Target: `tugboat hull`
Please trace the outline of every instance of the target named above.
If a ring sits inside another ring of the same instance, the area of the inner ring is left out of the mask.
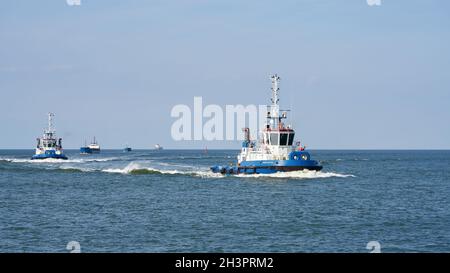
[[[299,171],[306,170],[319,171],[323,168],[317,161],[313,160],[301,160],[303,161],[295,160],[267,160],[263,161],[247,161],[243,162],[238,166],[231,166],[227,167],[219,166],[215,166],[211,167],[211,171],[215,173],[230,174],[270,174],[280,172],[284,172]]]
[[[215,166],[210,168],[213,173],[230,174],[271,174],[279,172],[288,172],[297,171],[310,170],[319,171],[323,168],[321,166],[313,167],[287,167],[289,168],[283,167],[227,167]]]
[[[63,154],[46,153],[42,154],[33,155],[30,160],[35,160],[52,159],[56,159],[67,160],[68,158]]]

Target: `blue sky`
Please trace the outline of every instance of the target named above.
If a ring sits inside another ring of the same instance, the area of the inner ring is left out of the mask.
[[[284,1],[252,0],[159,0],[152,1],[81,0],[81,6],[68,6],[65,0],[34,1],[4,0],[0,9],[0,148],[32,148],[46,123],[46,112],[55,112],[57,133],[64,138],[65,148],[78,148],[84,140],[95,135],[104,148],[122,148],[127,141],[134,148],[152,148],[156,142],[170,148],[238,148],[237,142],[174,142],[170,134],[170,128],[175,119],[170,117],[170,111],[175,104],[193,105],[193,96],[202,96],[205,104],[268,104],[271,72],[281,74],[281,103],[292,109],[291,117],[299,139],[311,149],[450,149],[450,2],[445,0],[382,0],[381,6],[368,6],[365,0],[288,0]]]

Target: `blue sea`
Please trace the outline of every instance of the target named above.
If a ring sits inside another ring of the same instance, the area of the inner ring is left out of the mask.
[[[76,151],[66,151],[69,161],[31,161],[32,150],[0,150],[0,252],[67,252],[67,244],[72,241],[78,242],[83,252],[370,252],[366,245],[372,241],[378,242],[382,252],[450,252],[450,151],[364,151],[328,150],[310,151],[313,157],[323,163],[324,169],[319,172],[302,171],[284,174],[223,176],[209,172],[209,165],[225,165],[235,161],[237,150],[210,150],[206,153],[200,150],[138,150],[127,153],[120,150],[106,150],[96,155],[82,156]]]

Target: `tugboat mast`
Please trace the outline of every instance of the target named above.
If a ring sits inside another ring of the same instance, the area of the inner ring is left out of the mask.
[[[279,88],[278,86],[280,79],[280,77],[276,74],[271,76],[272,84],[272,97],[271,102],[272,100],[272,105],[278,105],[279,100],[278,96],[279,92]]]
[[[53,120],[54,114],[52,113],[48,113],[48,126],[47,133],[51,133],[50,134],[54,133],[53,124]]]
[[[286,118],[286,114],[284,112],[281,117],[280,115],[280,111],[278,101],[279,103],[279,92],[280,88],[279,87],[280,77],[276,74],[271,76],[272,86],[271,88],[272,92],[272,96],[271,100],[272,104],[267,108],[271,109],[268,111],[267,118],[269,121],[268,128],[275,129],[279,128],[281,124],[281,119]]]

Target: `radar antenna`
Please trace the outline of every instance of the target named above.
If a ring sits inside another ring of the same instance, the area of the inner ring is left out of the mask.
[[[278,105],[279,99],[278,97],[279,93],[279,89],[278,84],[279,86],[280,77],[276,74],[271,76],[272,84],[272,98],[271,100],[273,105]]]
[[[54,115],[53,113],[48,113],[48,127],[47,132],[50,133],[54,133],[53,123],[53,119]]]

